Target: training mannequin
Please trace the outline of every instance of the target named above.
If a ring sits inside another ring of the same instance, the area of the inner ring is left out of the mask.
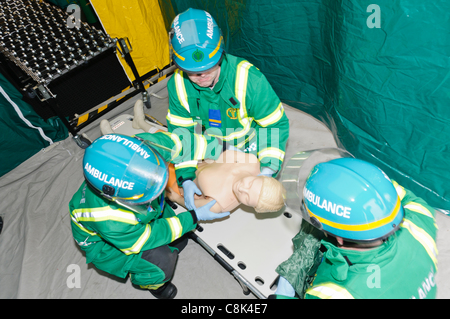
[[[284,189],[280,182],[271,177],[261,176],[260,162],[255,155],[238,151],[226,150],[215,160],[206,160],[199,163],[194,182],[203,194],[201,196],[195,195],[195,207],[201,207],[206,203],[216,199],[216,203],[209,211],[219,213],[231,211],[241,204],[254,208],[257,213],[275,212],[281,209],[284,205],[283,193]],[[140,129],[151,134],[153,143],[161,136],[162,129],[156,125],[146,122],[142,100],[137,100],[134,106],[133,128]],[[167,197],[172,201],[186,207],[183,195],[183,189],[177,186],[174,166],[170,163],[169,168],[170,174],[166,190]],[[108,121],[104,120],[99,124],[103,135],[113,133]],[[144,139],[149,139],[150,135],[145,133],[136,135]],[[173,146],[165,145],[170,148]]]
[[[199,164],[194,182],[202,192],[202,196],[195,195],[195,205],[199,207],[212,200],[216,200],[216,204],[210,210],[217,213],[233,210],[241,204],[254,208],[257,213],[275,212],[281,209],[284,205],[283,193],[284,189],[280,182],[271,177],[261,176],[260,164],[255,155],[237,151],[227,150],[221,154],[216,161],[206,161]],[[169,199],[183,206],[185,205],[183,195],[183,189],[176,189],[176,184],[169,186],[169,191],[167,195]]]

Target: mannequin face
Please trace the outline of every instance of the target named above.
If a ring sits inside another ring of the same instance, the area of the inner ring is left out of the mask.
[[[201,87],[208,87],[212,86],[216,84],[219,78],[220,72],[220,66],[217,66],[205,72],[199,73],[194,73],[186,72],[190,80]]]
[[[263,179],[256,176],[248,176],[240,179],[236,181],[233,185],[233,191],[235,195],[239,202],[247,206],[256,207],[259,200],[259,195],[260,197],[261,190],[263,183]]]

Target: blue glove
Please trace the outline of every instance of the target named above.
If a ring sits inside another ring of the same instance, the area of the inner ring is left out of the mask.
[[[295,291],[291,284],[287,281],[284,277],[280,276],[278,281],[276,293],[274,294],[290,297],[295,297]]]
[[[208,221],[216,219],[219,219],[230,215],[230,212],[216,213],[210,211],[211,207],[216,203],[216,200],[212,200],[212,201],[203,206],[199,208],[195,208],[195,212],[198,220]]]
[[[257,176],[263,176],[272,177],[272,175],[276,173],[276,172],[272,170],[273,169],[267,167],[263,167],[260,174]]]
[[[182,187],[184,192],[184,198],[186,207],[188,210],[192,210],[196,209],[196,207],[194,203],[194,194],[201,195],[202,195],[202,193],[195,183],[191,180],[187,180],[182,183]]]

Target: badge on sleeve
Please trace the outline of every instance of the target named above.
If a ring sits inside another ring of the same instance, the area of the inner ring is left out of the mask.
[[[221,115],[220,110],[209,109],[209,126],[212,127],[221,127]]]

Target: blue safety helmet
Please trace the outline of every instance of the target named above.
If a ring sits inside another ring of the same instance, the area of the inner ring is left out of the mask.
[[[339,236],[346,240],[356,242],[366,242],[386,238],[398,229],[403,219],[404,211],[399,197],[394,186],[386,174],[379,168],[365,161],[353,158],[340,158],[317,164],[310,172],[303,189],[303,207],[306,218],[312,225],[334,236]]]
[[[169,38],[174,62],[181,70],[189,72],[204,72],[212,68],[221,62],[224,52],[224,42],[221,30],[214,19],[208,12],[201,10],[190,8],[176,16],[172,23]]]
[[[159,153],[140,139],[118,134],[108,134],[96,139],[85,151],[83,162],[83,170],[85,178],[88,184],[101,195],[109,200],[115,201],[124,206],[133,205],[140,205],[148,203],[158,197],[164,191],[168,178],[168,171],[166,163]]]

